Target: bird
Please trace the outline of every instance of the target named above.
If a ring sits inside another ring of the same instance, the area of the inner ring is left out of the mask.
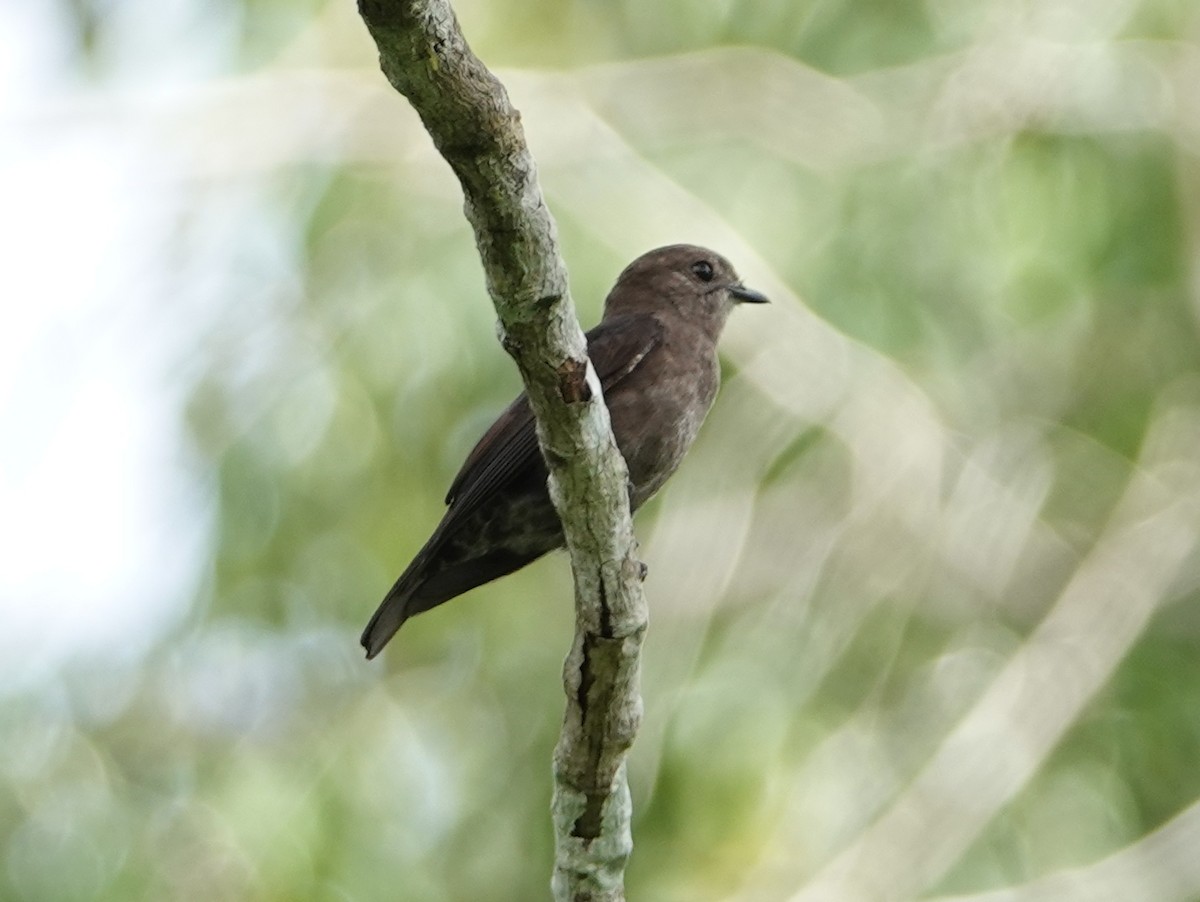
[[[616,441],[628,467],[630,509],[634,512],[657,492],[678,467],[715,400],[721,380],[716,345],[730,312],[740,303],[766,304],[766,296],[743,285],[732,265],[718,253],[696,245],[676,244],[648,251],[624,268],[607,297],[600,323],[586,333],[588,355],[600,383]],[[368,660],[376,657],[406,620],[481,585],[518,570],[565,543],[562,526],[548,493],[548,470],[539,448],[534,417],[524,392],[503,411],[470,452],[446,494],[447,511],[433,533],[390,589],[360,636]]]

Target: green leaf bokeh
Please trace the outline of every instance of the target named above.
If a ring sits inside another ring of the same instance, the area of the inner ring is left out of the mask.
[[[590,326],[622,265],[653,244],[690,240],[717,245],[775,304],[738,313],[729,333],[725,389],[682,473],[639,519],[652,617],[644,679],[647,721],[630,763],[636,816],[629,898],[663,900],[1093,899],[1200,899],[1200,880],[1169,845],[1199,839],[1200,448],[1200,10],[1171,0],[650,4],[460,3],[464,31],[520,105],[570,267],[580,317]],[[131,210],[156,209],[141,269],[123,277],[156,285],[155,304],[107,341],[124,354],[155,346],[165,402],[153,421],[175,464],[165,539],[196,534],[181,596],[118,642],[30,650],[0,699],[0,897],[24,900],[545,899],[550,875],[549,768],[562,710],[560,667],[571,637],[571,577],[561,554],[412,621],[377,662],[363,663],[355,638],[380,597],[439,519],[444,491],[473,442],[520,386],[499,345],[457,188],[402,99],[389,91],[352,4],[190,3],[155,17],[147,4],[124,0],[101,12],[75,2],[37,26],[58,41],[60,80],[42,118],[5,120],[87,156],[95,130],[156,167],[121,196]],[[1072,895],[1037,895],[1069,868]],[[44,498],[64,511],[89,499]]]

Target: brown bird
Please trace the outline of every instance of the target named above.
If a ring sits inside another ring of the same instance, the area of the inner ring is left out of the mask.
[[[616,440],[628,466],[631,509],[636,510],[666,482],[692,443],[717,394],[720,379],[716,344],[730,311],[740,302],[766,303],[764,295],[743,286],[730,263],[713,251],[688,244],[656,249],[638,258],[623,271],[607,298],[601,322],[586,335],[588,354],[602,387]],[[375,657],[406,620],[482,584],[519,569],[564,544],[562,527],[547,490],[548,472],[538,446],[533,415],[523,392],[500,416],[471,451],[445,497],[448,509],[435,531],[385,597],[360,638],[369,659]]]

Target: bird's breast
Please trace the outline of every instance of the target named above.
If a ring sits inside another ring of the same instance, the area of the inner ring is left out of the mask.
[[[617,442],[627,463],[632,487],[631,505],[636,508],[656,493],[677,468],[696,437],[717,393],[719,374],[715,353],[695,353],[695,348],[677,349],[668,344],[629,380],[619,385],[607,401]]]

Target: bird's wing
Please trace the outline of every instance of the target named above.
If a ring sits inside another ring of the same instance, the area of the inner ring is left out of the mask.
[[[450,487],[445,501],[451,507],[438,532],[446,533],[496,491],[516,477],[541,463],[533,415],[526,396],[523,392],[500,416],[471,451]],[[606,394],[637,368],[649,353],[661,344],[664,330],[658,319],[650,315],[627,315],[606,320],[587,333],[589,357]]]

